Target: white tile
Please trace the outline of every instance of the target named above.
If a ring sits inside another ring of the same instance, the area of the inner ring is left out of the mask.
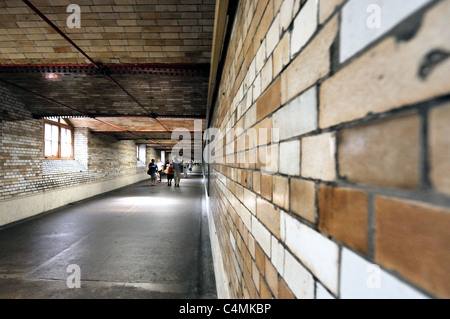
[[[248,81],[249,85],[252,85],[255,79],[256,75],[256,60],[255,57],[249,67],[248,74]]]
[[[303,263],[328,289],[337,294],[338,286],[338,266],[339,248],[336,244],[319,233],[286,214],[283,219],[285,223],[285,243],[291,250]]]
[[[288,216],[285,212],[282,211],[280,214],[280,238],[282,242],[286,242],[286,221],[285,221]]]
[[[253,259],[255,259],[255,242],[254,237],[250,234],[249,233],[248,240],[248,245],[249,251]],[[250,227],[249,230],[251,229]]]
[[[269,86],[272,81],[273,77],[273,59],[271,55],[267,60],[266,63],[261,71],[261,90],[264,92]]]
[[[313,131],[318,128],[317,93],[317,87],[314,86],[274,113],[273,118],[273,127],[279,129],[279,134],[280,140],[282,140],[297,136]]]
[[[293,15],[294,0],[284,0],[280,8],[280,15],[279,13],[280,19],[280,34],[286,30],[287,30],[289,26],[292,21]]]
[[[266,56],[270,56],[280,40],[280,31],[279,33],[280,26],[279,28],[280,22],[280,15],[277,15],[277,16],[274,20],[270,28],[267,33],[266,38]]]
[[[244,96],[244,94],[243,85],[241,85],[237,93],[238,98],[237,102],[240,103],[242,100]]]
[[[244,204],[252,213],[256,213],[256,194],[249,190],[245,188],[244,191]]]
[[[302,144],[301,175],[304,177],[319,179],[326,181],[334,181],[336,177],[335,157],[336,143],[336,138],[334,133],[326,133],[307,137],[302,139]]]
[[[246,130],[254,124],[255,124],[257,115],[256,108],[256,104],[255,104],[247,110],[243,118],[244,120],[244,129]]]
[[[247,96],[245,108],[247,110],[252,106],[253,102],[253,87],[254,86],[250,85],[247,92]]]
[[[406,1],[380,0],[349,0],[342,9],[340,36],[340,61],[344,62],[362,49],[388,32],[406,18],[423,6],[433,0],[410,0]]]
[[[255,67],[256,71],[256,74],[260,73],[265,63],[266,57],[266,50],[265,39],[261,44],[261,45],[257,52],[256,57],[256,63]]]
[[[249,231],[252,229],[251,226],[252,215],[250,211],[241,204],[239,203],[236,210],[239,216]]]
[[[271,255],[271,235],[269,231],[260,223],[258,219],[253,216],[252,217],[252,233],[256,241],[260,245],[262,249],[266,254],[269,258]]]
[[[286,251],[285,255],[284,272],[284,279],[286,283],[290,289],[294,294],[296,298],[301,299],[314,299],[314,281],[312,275],[293,257],[290,253]]]
[[[270,173],[274,173],[278,172],[279,154],[279,144],[272,144],[268,146],[262,146],[258,147],[258,155],[259,159],[262,164],[261,167],[261,171],[267,172]]]
[[[231,244],[234,251],[236,250],[236,244],[235,239],[231,231],[230,230],[229,235]]]
[[[284,274],[284,258],[285,250],[281,243],[280,243],[276,237],[272,236],[271,255],[271,259],[272,263],[276,269],[280,274],[282,277]]]
[[[296,176],[300,176],[300,140],[295,140],[297,141],[293,141],[280,143],[279,172],[285,174]]]
[[[234,139],[235,137],[234,130],[229,130],[226,134],[226,142],[225,153],[226,155],[233,154],[234,154],[235,150]]]
[[[429,299],[425,295],[399,280],[383,270],[377,265],[372,264],[344,247],[342,254],[341,277],[341,298],[346,299]]]
[[[255,79],[253,83],[253,94],[252,99],[254,104],[260,96],[261,94],[261,74],[258,74]]]
[[[310,0],[301,8],[300,12],[295,19],[291,35],[291,57],[298,53],[310,39],[316,30],[318,25],[318,0]]]
[[[329,292],[324,286],[319,283],[316,283],[316,299],[336,299],[333,295],[329,293]]]
[[[295,0],[293,11],[293,15],[295,16],[295,14],[299,11],[301,3],[302,0]]]

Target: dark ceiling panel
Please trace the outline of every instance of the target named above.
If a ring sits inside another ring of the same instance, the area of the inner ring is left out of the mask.
[[[112,75],[117,74],[135,74],[158,75],[183,76],[193,76],[208,77],[209,73],[209,64],[170,64],[153,63],[149,64],[100,64],[100,69],[91,64],[4,64],[0,65],[0,73],[80,73],[92,75],[98,74],[96,75],[108,74]]]
[[[32,114],[36,117],[63,116],[74,116],[85,115],[94,117],[101,116],[147,116],[151,113],[160,116],[180,116],[205,117],[206,111],[206,105],[208,78],[196,76],[181,76],[142,74],[117,74],[113,78],[143,106],[139,105],[105,76],[100,74],[72,73],[0,73],[0,79],[4,80],[15,85],[14,89]],[[29,92],[33,92],[74,108],[70,109],[44,100],[39,96]]]

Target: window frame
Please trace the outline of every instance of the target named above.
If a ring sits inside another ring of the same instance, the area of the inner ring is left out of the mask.
[[[145,158],[141,158],[141,154],[140,149],[142,144],[136,144],[136,151],[137,163],[143,163],[145,164],[146,162],[146,160],[147,154],[145,150],[145,154],[143,154],[143,157]]]
[[[43,121],[43,155],[44,159],[49,160],[74,160],[74,128],[71,126],[67,124],[63,123],[61,123],[61,118],[58,118],[58,121],[51,120],[45,119]],[[45,139],[45,125],[47,124],[59,127],[58,128],[58,145],[57,156],[46,156],[45,153],[46,140]],[[61,134],[62,128],[66,129],[71,131],[71,156],[69,157],[61,157]]]

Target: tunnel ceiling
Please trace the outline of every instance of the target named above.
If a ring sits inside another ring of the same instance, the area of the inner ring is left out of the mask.
[[[201,120],[203,129],[206,109],[211,51],[214,23],[215,0],[201,0],[188,2],[181,0],[76,0],[80,10],[79,19],[80,27],[69,28],[70,23],[75,21],[77,11],[69,10],[70,0],[7,0],[0,2],[0,82],[18,96],[35,118],[58,117],[67,117],[75,127],[88,127],[95,133],[112,135],[120,139],[131,139],[156,145],[160,142],[166,148],[172,131],[178,127],[194,131],[194,120]]]

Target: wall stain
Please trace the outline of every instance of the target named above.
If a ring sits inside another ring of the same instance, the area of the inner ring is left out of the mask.
[[[421,80],[425,81],[427,78],[433,71],[437,66],[450,57],[450,52],[440,49],[434,49],[425,55],[421,62],[418,72],[418,75]]]

